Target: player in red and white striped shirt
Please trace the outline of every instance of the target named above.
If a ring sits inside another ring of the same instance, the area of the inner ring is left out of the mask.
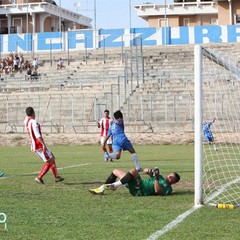
[[[55,182],[60,182],[64,180],[64,178],[60,177],[58,173],[55,160],[55,156],[53,154],[47,147],[44,141],[42,136],[40,124],[35,120],[35,113],[33,108],[32,107],[28,107],[27,109],[26,107],[26,113],[27,117],[26,117],[24,122],[26,130],[30,138],[31,144],[31,150],[36,153],[37,156],[39,157],[45,162],[40,172],[36,178],[35,181],[38,183],[44,184],[42,177],[46,174],[50,168],[55,178]]]
[[[108,132],[110,128],[111,123],[112,125],[112,120],[109,116],[109,110],[105,110],[104,112],[104,116],[98,123],[98,128],[101,128],[101,134],[100,132],[101,138],[101,143],[103,151],[104,152],[106,152],[107,151],[105,146],[103,146],[103,144],[105,140],[108,135]],[[109,150],[110,154],[111,153],[113,152],[112,145],[112,137],[108,139],[107,143]],[[108,158],[105,158],[106,163],[108,160]],[[112,161],[112,159],[109,160]]]

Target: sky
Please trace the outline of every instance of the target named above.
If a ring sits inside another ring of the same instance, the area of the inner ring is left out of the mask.
[[[99,28],[108,29],[125,28],[129,28],[130,24],[130,18],[131,20],[131,28],[137,27],[135,28],[144,27],[148,27],[147,22],[137,16],[137,13],[134,7],[134,5],[142,4],[147,2],[152,3],[164,4],[165,3],[172,3],[174,0],[55,0],[55,2],[63,8],[65,8],[93,19],[91,23],[94,28],[94,24],[95,26],[94,19],[94,1],[96,1],[96,27]],[[131,15],[129,10],[131,6]]]

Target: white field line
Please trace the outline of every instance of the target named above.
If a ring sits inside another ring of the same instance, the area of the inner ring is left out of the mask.
[[[180,215],[174,220],[168,224],[160,230],[157,231],[147,238],[147,240],[155,240],[162,236],[164,234],[169,231],[174,227],[180,223],[187,217],[201,207],[203,205],[197,205],[188,210],[184,213]]]
[[[90,163],[86,163],[82,164],[69,166],[58,168],[56,169],[61,170],[70,168],[74,168],[84,166],[92,164]],[[40,172],[38,171],[39,172],[34,172],[25,174],[23,175],[28,175],[37,174]]]
[[[240,178],[238,178],[230,182],[225,184],[226,185],[221,186],[219,190],[216,192],[215,192],[206,198],[206,203],[209,203],[211,201],[226,190],[227,188],[236,183],[240,181]]]
[[[73,168],[80,167],[92,164],[93,163],[83,163],[85,164],[74,165],[58,168],[56,169],[61,170],[71,168]],[[35,172],[23,174],[21,175],[26,175],[24,176],[29,175],[38,174],[39,172],[40,171],[36,172]],[[6,176],[3,177],[0,177],[0,180],[3,179],[9,178]]]

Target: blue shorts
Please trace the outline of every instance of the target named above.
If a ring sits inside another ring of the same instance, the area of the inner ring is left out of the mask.
[[[114,139],[112,145],[112,147],[114,151],[115,152],[123,150],[123,151],[132,149],[133,147],[132,143],[126,138],[124,139]]]
[[[205,140],[208,142],[213,142],[214,140],[213,136],[211,135],[204,135]]]

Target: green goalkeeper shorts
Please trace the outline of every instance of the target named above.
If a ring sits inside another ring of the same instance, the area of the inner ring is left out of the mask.
[[[144,196],[143,184],[142,180],[140,176],[137,177],[137,178],[130,182],[124,185],[130,190],[128,191],[132,194],[130,195],[137,196]]]

